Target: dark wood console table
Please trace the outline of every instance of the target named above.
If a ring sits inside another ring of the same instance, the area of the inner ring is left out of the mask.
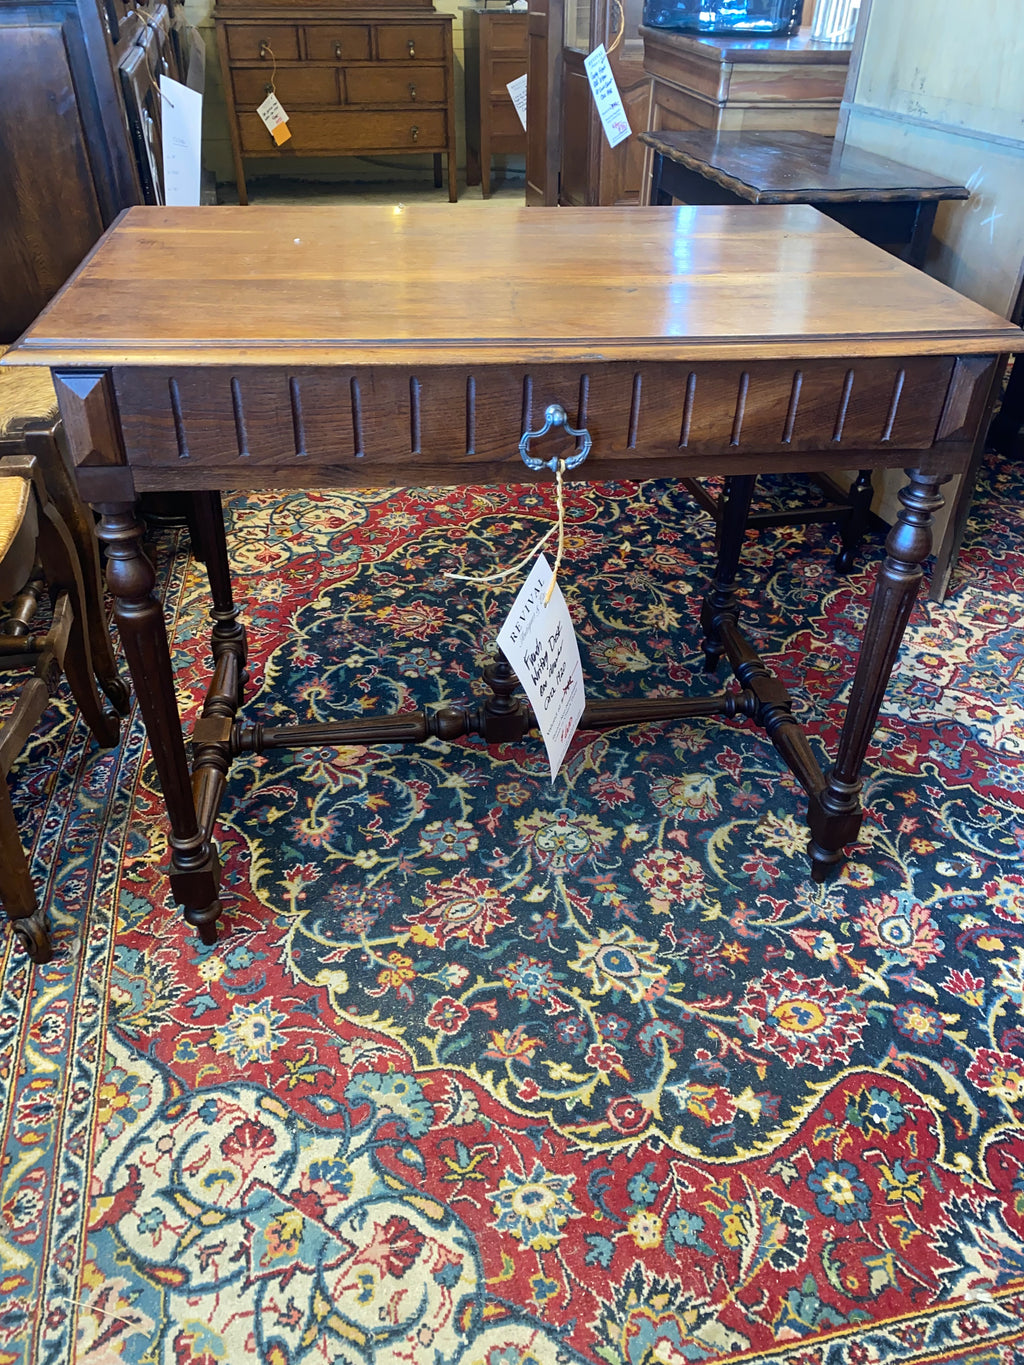
[[[877,245],[905,247],[909,263],[923,266],[939,202],[970,197],[966,187],[817,133],[790,130],[725,132],[699,130],[644,132],[639,139],[653,150],[651,204],[671,204],[673,197],[687,204],[809,204]]]
[[[232,598],[220,489],[523,481],[518,441],[555,402],[593,436],[593,451],[571,478],[726,475],[728,512],[720,526],[717,567],[700,615],[709,670],[726,656],[740,685],[715,697],[589,702],[584,729],[662,717],[747,715],[760,724],[807,791],[811,869],[822,881],[861,827],[859,771],[922,574],[942,482],[966,468],[1004,353],[1024,349],[1022,332],[806,207],[530,210],[468,223],[471,205],[454,220],[445,207],[320,209],[133,209],[123,216],[4,362],[50,365],[83,495],[98,508],[120,631],[160,778],[171,827],[171,888],[204,942],[214,942],[220,909],[214,822],[233,756],[311,743],[398,742],[480,733],[491,742],[518,740],[534,722],[503,659],[486,670],[493,697],[472,707],[281,728],[239,723],[247,644]],[[741,631],[735,581],[750,493],[758,473],[855,466],[907,468],[902,511],[888,538],[834,765],[822,773],[783,689]],[[165,625],[134,504],[139,492],[165,489],[193,490],[210,581],[214,674],[188,759],[175,696]],[[533,443],[543,458],[569,456],[575,445],[566,435]]]

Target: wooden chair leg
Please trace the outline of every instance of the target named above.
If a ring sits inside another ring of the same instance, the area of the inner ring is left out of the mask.
[[[68,529],[53,504],[49,503],[40,509],[38,546],[43,572],[52,591],[65,591],[71,603],[72,617],[64,668],[70,689],[85,721],[99,744],[104,747],[116,746],[119,738],[119,719],[105,709],[97,690],[88,629],[88,607],[79,560]]]
[[[80,498],[64,445],[62,427],[57,426],[32,428],[24,433],[25,448],[39,461],[47,494],[67,528],[80,569],[82,585],[82,602],[75,604],[75,617],[84,621],[88,637],[92,667],[101,688],[119,715],[127,716],[129,707],[129,691],[118,673],[106,616],[99,547],[93,514]]]
[[[37,902],[27,859],[21,842],[5,774],[0,776],[0,898],[14,934],[24,946],[31,960],[41,964],[52,959],[53,951],[44,916]]]

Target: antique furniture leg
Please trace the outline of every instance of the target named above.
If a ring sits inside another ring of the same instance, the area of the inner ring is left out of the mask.
[[[99,535],[107,550],[107,582],[115,601],[115,616],[153,754],[170,823],[171,886],[188,922],[196,928],[204,944],[216,942],[216,923],[221,911],[219,896],[220,866],[207,829],[201,827],[197,818],[175,692],[168,640],[160,602],[154,594],[155,572],[142,550],[143,527],[131,502],[97,504],[101,517]]]
[[[843,848],[856,840],[862,820],[860,771],[898,651],[923,575],[921,566],[930,551],[933,514],[944,505],[940,487],[951,475],[908,469],[909,483],[900,491],[901,511],[887,538],[885,558],[880,566],[834,765],[820,793],[810,795],[808,822],[812,834],[808,848],[814,880],[821,883],[844,857]]]
[[[120,717],[127,716],[129,708],[129,692],[117,670],[110,633],[106,623],[99,551],[94,519],[79,494],[63,448],[63,437],[57,425],[46,428],[29,428],[24,433],[25,448],[38,459],[48,496],[65,524],[73,544],[74,560],[81,568],[83,605],[75,604],[76,618],[81,613],[87,623],[92,669],[103,691]]]
[[[701,611],[701,625],[704,632],[702,647],[705,658],[705,671],[717,672],[719,660],[725,652],[721,629],[723,622],[729,620],[735,627],[737,620],[737,605],[736,583],[738,567],[755,480],[753,475],[731,476],[726,479],[716,531],[716,569]]]
[[[97,742],[105,748],[118,743],[119,720],[105,709],[97,691],[91,649],[91,607],[83,582],[91,567],[50,494],[49,469],[29,450],[0,459],[0,482],[5,492],[6,522],[0,533],[7,546],[0,565],[0,593],[7,599],[12,573],[16,583],[25,569],[21,561],[27,552],[29,566],[36,551],[36,564],[0,627],[0,658],[34,666],[34,674],[21,686],[14,706],[0,726],[0,896],[15,934],[33,962],[48,962],[53,956],[45,913],[36,898],[27,860],[20,839],[5,777],[46,708],[62,674],[67,678],[74,700]],[[44,638],[33,637],[28,629],[45,586],[53,599],[52,624]],[[99,563],[93,541],[91,565]],[[44,430],[33,433],[41,437],[52,434]]]
[[[917,204],[911,238],[906,256],[907,263],[923,270],[926,260],[928,247],[931,239],[938,207],[938,200],[920,200]]]
[[[233,754],[231,741],[234,722],[243,699],[247,650],[246,636],[233,600],[222,503],[219,491],[204,491],[193,494],[194,530],[202,546],[211,593],[211,647],[214,663],[214,671],[199,720],[193,731],[193,792],[198,822],[207,839],[213,841],[215,824]]]
[[[848,573],[852,568],[863,538],[873,497],[872,470],[861,469],[847,496],[850,507],[849,513],[840,520],[841,549],[836,559],[835,568],[838,573]]]

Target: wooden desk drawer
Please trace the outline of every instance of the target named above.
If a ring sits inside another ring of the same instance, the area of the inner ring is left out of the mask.
[[[227,26],[227,42],[229,55],[232,60],[248,61],[264,59],[269,72],[273,65],[271,57],[261,55],[261,45],[267,44],[278,62],[299,60],[298,30],[292,26],[269,24]]]
[[[305,49],[307,58],[311,61],[366,61],[370,59],[370,30],[368,25],[338,24],[309,26],[304,29]]]
[[[285,111],[289,113],[296,108],[340,104],[338,70],[313,67],[285,69],[278,67],[275,78],[275,91]],[[256,108],[266,97],[271,72],[246,68],[232,71],[232,81],[236,104],[242,109]]]
[[[404,66],[388,67],[381,66],[349,69],[345,73],[346,99],[349,104],[421,104],[444,103],[446,97],[444,69],[439,67],[410,70],[408,64]]]
[[[444,30],[440,25],[410,24],[406,25],[379,25],[375,31],[375,49],[377,58],[381,61],[394,61],[413,60],[438,61],[444,57]]]
[[[297,112],[290,117],[288,127],[292,135],[280,150],[282,154],[321,154],[334,155],[367,151],[443,150],[447,147],[445,110],[411,110],[407,111],[386,111],[330,110],[313,113]],[[270,155],[277,150],[263,123],[255,113],[240,111],[238,121],[243,153],[253,155]]]

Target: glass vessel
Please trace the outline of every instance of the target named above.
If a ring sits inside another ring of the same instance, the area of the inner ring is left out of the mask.
[[[811,35],[813,39],[834,44],[848,45],[852,43],[856,28],[860,4],[860,0],[818,0],[814,13]]]
[[[645,25],[693,32],[716,33],[786,34],[797,30],[802,0],[741,0],[645,0],[643,19]]]

